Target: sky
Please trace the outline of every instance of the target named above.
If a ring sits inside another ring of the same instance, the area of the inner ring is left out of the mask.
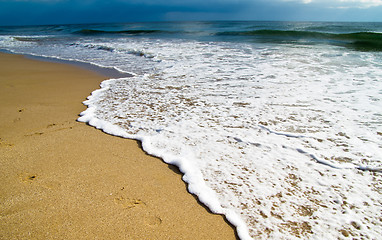
[[[38,25],[84,23],[132,22],[163,21],[196,21],[229,20],[290,21],[359,21],[382,22],[382,0],[0,0],[0,25],[4,26],[11,25]]]

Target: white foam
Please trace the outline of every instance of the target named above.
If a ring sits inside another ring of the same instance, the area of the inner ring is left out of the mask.
[[[151,139],[144,136],[128,134],[124,129],[109,122],[97,118],[96,115],[97,107],[96,102],[103,98],[102,94],[108,90],[110,90],[110,86],[117,79],[112,79],[102,82],[101,88],[94,91],[92,93],[87,99],[89,100],[82,102],[89,107],[79,115],[78,121],[85,122],[92,126],[102,130],[106,133],[117,136],[141,141],[143,150],[150,154],[162,158],[167,163],[177,166],[180,170],[184,174],[182,178],[188,185],[188,190],[189,192],[198,196],[199,201],[206,205],[212,212],[225,215],[232,225],[238,228],[238,233],[241,239],[251,239],[248,232],[246,225],[240,217],[233,211],[229,209],[223,209],[220,204],[216,195],[205,183],[199,170],[198,167],[194,166],[192,159],[192,152],[187,156],[180,158],[167,152],[162,151],[151,144]]]
[[[161,157],[168,163],[177,165],[184,174],[184,180],[189,183],[189,190],[198,196],[209,208],[218,213],[234,212],[233,221],[239,214],[249,228],[250,235],[257,238],[280,237],[287,235],[326,237],[341,236],[340,229],[349,229],[347,219],[357,219],[359,224],[372,225],[359,216],[366,215],[372,219],[372,212],[378,210],[377,203],[372,211],[354,203],[348,208],[342,203],[351,201],[341,192],[356,189],[357,194],[370,202],[378,203],[378,195],[373,188],[367,188],[370,172],[359,173],[356,169],[367,158],[370,169],[380,167],[380,142],[375,133],[370,135],[370,129],[359,121],[360,114],[371,113],[362,119],[373,118],[373,110],[361,103],[363,95],[377,96],[373,87],[355,88],[347,81],[357,76],[359,81],[370,81],[368,74],[360,73],[361,67],[354,71],[354,60],[338,53],[331,54],[334,59],[322,59],[316,49],[282,49],[287,53],[277,50],[264,50],[252,49],[244,45],[234,48],[230,45],[192,42],[160,43],[150,45],[150,50],[161,60],[156,73],[112,82],[113,93],[99,97],[104,100],[114,98],[111,105],[106,104],[98,107],[103,111],[98,113],[109,122],[119,125],[129,122],[127,129],[131,135],[144,135],[150,142],[143,145],[149,153]],[[367,68],[367,72],[380,76],[379,65]],[[245,225],[238,222],[239,233],[247,232]],[[349,68],[336,62],[340,58],[349,62]],[[370,237],[379,235],[373,230],[368,233]],[[360,140],[361,135],[369,136],[368,140]],[[346,108],[349,97],[354,101]],[[366,150],[371,152],[366,155],[360,153]],[[346,180],[337,177],[346,175]],[[350,209],[357,209],[358,215]]]

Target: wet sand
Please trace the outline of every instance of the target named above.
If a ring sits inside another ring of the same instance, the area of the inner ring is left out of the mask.
[[[1,178],[0,191],[0,239],[236,239],[235,230],[220,216],[209,213],[187,190],[178,170],[143,152],[138,142],[108,135],[83,123],[76,122],[79,113],[86,109],[82,102],[106,77],[99,74],[70,65],[32,60],[22,56],[0,53],[0,174]]]

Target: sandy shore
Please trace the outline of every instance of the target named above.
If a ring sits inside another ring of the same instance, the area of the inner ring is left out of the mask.
[[[79,113],[87,108],[80,103],[94,90],[105,77],[70,65],[30,60],[18,55],[0,54],[0,174],[1,178],[0,191],[0,239],[235,239],[234,229],[226,222],[222,216],[211,214],[188,192],[179,172],[156,158],[146,155],[140,148],[136,141],[110,136],[83,123],[76,122]]]

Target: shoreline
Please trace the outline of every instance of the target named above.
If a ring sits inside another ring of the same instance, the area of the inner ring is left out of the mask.
[[[220,215],[211,214],[206,207],[198,202],[195,196],[189,193],[178,169],[165,163],[160,159],[147,155],[140,147],[139,142],[109,135],[76,120],[79,113],[87,108],[81,102],[107,78],[99,73],[66,64],[34,60],[20,55],[0,53],[0,115],[0,154],[1,174],[4,178],[0,188],[0,207],[1,213],[0,238],[33,239],[169,239],[237,239],[234,228]]]
[[[83,62],[75,60],[68,60],[57,58],[45,56],[41,56],[30,54],[25,54],[15,53],[11,51],[4,49],[0,49],[0,54],[22,55],[23,56],[28,59],[35,60],[42,62],[46,62],[63,64],[70,65],[93,72],[108,78],[120,78],[131,77],[134,75],[133,74],[122,72],[115,68],[98,66],[98,65],[86,62]]]

